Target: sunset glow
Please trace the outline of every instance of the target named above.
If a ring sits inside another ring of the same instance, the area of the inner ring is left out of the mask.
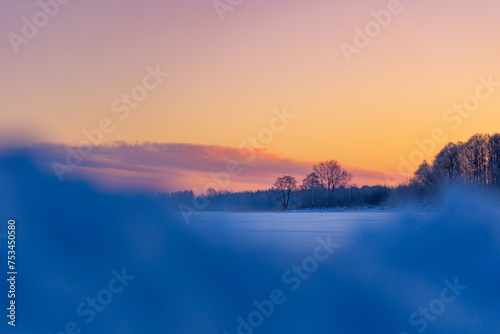
[[[422,1],[360,1],[351,3],[336,1],[249,1],[225,13],[223,22],[210,1],[157,2],[146,5],[130,1],[76,1],[59,5],[58,12],[25,43],[13,43],[8,34],[22,35],[25,16],[30,22],[41,8],[37,3],[5,3],[0,14],[1,28],[6,36],[1,42],[2,72],[0,131],[3,137],[21,135],[36,143],[48,142],[74,146],[86,138],[82,132],[99,128],[102,119],[111,119],[114,129],[104,135],[100,143],[129,142],[181,143],[236,148],[250,136],[257,136],[274,118],[273,110],[286,108],[296,117],[263,146],[269,153],[307,165],[326,159],[335,159],[347,167],[400,175],[401,159],[410,159],[415,150],[421,150],[417,143],[432,138],[434,129],[443,129],[442,138],[424,157],[432,158],[446,142],[465,140],[474,133],[492,133],[498,130],[500,102],[499,36],[500,32],[499,3],[484,0],[444,2]],[[357,31],[376,19],[374,14],[396,5],[398,10],[364,48],[347,60],[340,46],[343,42],[355,46]],[[116,110],[116,101],[143,83],[149,68],[169,72],[126,117]],[[490,94],[455,127],[457,114],[446,114],[446,110],[474,95],[478,84],[491,77]],[[387,178],[381,177],[368,183],[387,183]],[[362,175],[356,183],[365,183]]]

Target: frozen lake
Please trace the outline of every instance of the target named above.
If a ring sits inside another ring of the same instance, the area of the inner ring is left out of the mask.
[[[261,245],[278,246],[283,249],[298,250],[302,248],[306,251],[313,245],[318,237],[330,235],[335,242],[342,243],[348,242],[361,231],[377,229],[392,223],[396,224],[407,215],[423,219],[432,218],[433,214],[429,213],[422,213],[403,214],[399,212],[383,211],[367,211],[359,212],[355,211],[339,212],[326,211],[322,212],[295,212],[204,212],[192,217],[190,227],[201,232],[208,238],[216,238],[220,237],[224,239],[239,240],[246,243],[252,241],[257,242]]]
[[[82,184],[59,183],[57,179],[47,180],[16,161],[12,166],[16,173],[3,173],[3,190],[16,189],[16,197],[0,193],[4,223],[10,215],[19,221],[17,230],[20,273],[18,283],[19,322],[18,333],[62,333],[74,320],[83,333],[152,333],[241,334],[310,333],[324,334],[379,333],[408,334],[475,333],[498,334],[500,319],[500,268],[500,217],[497,204],[487,206],[488,198],[476,198],[457,193],[447,199],[439,213],[415,213],[407,211],[307,212],[257,212],[237,213],[207,212],[192,216],[188,226],[180,214],[166,210],[156,199],[101,194]],[[113,300],[90,321],[77,310],[94,298],[102,298],[116,272],[133,276],[121,293],[112,295]],[[5,256],[7,243],[0,239]],[[9,291],[5,279],[1,291]],[[7,234],[6,225],[0,234]]]
[[[358,212],[354,211],[350,212],[295,212],[205,212],[191,219],[195,223],[206,223],[215,224],[223,222],[231,222],[234,227],[256,231],[268,232],[273,231],[322,232],[329,232],[343,230],[348,230],[357,225],[369,223],[374,224],[380,224],[392,220],[401,214],[394,212],[376,211]]]
[[[255,308],[252,301],[270,299],[270,292],[277,288],[285,294],[287,302],[276,306],[274,315],[253,329],[261,333],[296,332],[335,333],[422,333],[474,332],[474,328],[481,327],[483,333],[498,333],[498,313],[492,317],[482,316],[484,311],[498,310],[494,300],[500,293],[497,283],[499,248],[495,239],[498,234],[496,225],[498,210],[488,211],[479,205],[471,210],[465,204],[448,207],[445,212],[375,211],[351,212],[248,212],[244,213],[222,212],[205,212],[193,218],[188,228],[198,235],[205,250],[216,251],[209,258],[223,264],[223,273],[214,281],[224,280],[224,288],[229,289],[234,307],[228,310],[223,333],[248,333],[240,320],[250,321]],[[335,244],[335,249],[325,261],[319,260],[318,249],[325,255],[326,248],[320,249],[328,239]],[[452,303],[447,299],[452,285],[456,294]],[[426,317],[422,307],[432,308],[432,317]],[[446,303],[440,300],[444,290],[446,294]],[[217,266],[212,262],[206,262],[208,267]]]

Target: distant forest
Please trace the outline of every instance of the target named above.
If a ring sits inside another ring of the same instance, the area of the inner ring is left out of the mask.
[[[476,134],[466,142],[448,143],[434,158],[432,162],[424,160],[411,178],[399,185],[390,187],[381,185],[358,187],[352,184],[352,175],[335,160],[321,162],[313,166],[311,172],[299,183],[295,177],[287,175],[279,176],[268,190],[233,192],[222,190],[208,189],[206,194],[196,196],[192,190],[170,193],[162,193],[158,195],[159,199],[164,200],[175,206],[194,209],[193,207],[206,211],[271,211],[275,210],[306,209],[353,208],[393,207],[426,203],[432,204],[443,189],[451,185],[472,188],[479,188],[500,191],[500,134],[489,135],[485,134]]]

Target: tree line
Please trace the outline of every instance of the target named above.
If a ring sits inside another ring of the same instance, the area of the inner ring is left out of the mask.
[[[240,211],[258,211],[298,209],[319,209],[341,207],[352,208],[386,206],[394,206],[419,203],[425,201],[430,202],[444,187],[452,185],[482,187],[496,189],[500,189],[500,134],[489,135],[485,134],[476,134],[465,142],[449,143],[429,162],[425,160],[419,165],[413,176],[398,186],[389,186],[379,185],[358,187],[352,183],[353,175],[345,169],[335,160],[324,161],[312,166],[311,173],[305,176],[300,184],[295,177],[288,175],[278,176],[271,188],[264,190],[237,192],[209,189],[206,194],[196,195],[191,191],[159,194],[161,198],[173,203],[183,203],[188,205],[201,198],[207,203],[206,210]]]
[[[421,200],[427,200],[431,199],[447,186],[458,186],[462,188],[468,188],[472,187],[479,188],[488,189],[496,191],[500,190],[500,133],[491,135],[485,134],[475,134],[468,141],[464,142],[460,141],[455,143],[450,142],[434,157],[433,161],[424,160],[419,166],[415,172],[413,177],[403,184],[398,186],[395,190],[401,198],[412,194]]]

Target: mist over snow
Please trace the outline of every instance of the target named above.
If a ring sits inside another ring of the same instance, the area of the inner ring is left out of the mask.
[[[24,151],[8,152],[0,153],[0,220],[4,222],[13,217],[17,222],[18,288],[18,323],[16,333],[60,333],[69,321],[74,321],[84,333],[142,333],[151,332],[174,333],[396,333],[498,333],[500,329],[500,257],[499,208],[486,195],[452,191],[444,197],[442,208],[436,213],[405,212],[399,213],[275,213],[201,214],[188,226],[173,209],[153,197],[99,192],[85,182],[59,181],[53,173],[40,170],[34,158]],[[113,271],[135,277],[100,311],[95,311],[94,318],[79,315],[76,309],[89,298],[96,297],[114,276]],[[238,317],[248,323],[248,316],[257,310],[254,301],[261,303],[279,289],[282,294],[269,317],[264,316],[262,324],[254,328],[240,323]],[[305,259],[315,256],[317,248],[324,259],[304,280],[290,270],[294,265],[303,266]],[[322,246],[330,241],[338,245],[331,254]],[[11,333],[4,320],[0,325],[1,333]],[[6,254],[6,240],[1,238],[0,249]],[[7,291],[7,282],[1,279],[0,290]],[[6,223],[1,223],[0,234],[6,233]]]

